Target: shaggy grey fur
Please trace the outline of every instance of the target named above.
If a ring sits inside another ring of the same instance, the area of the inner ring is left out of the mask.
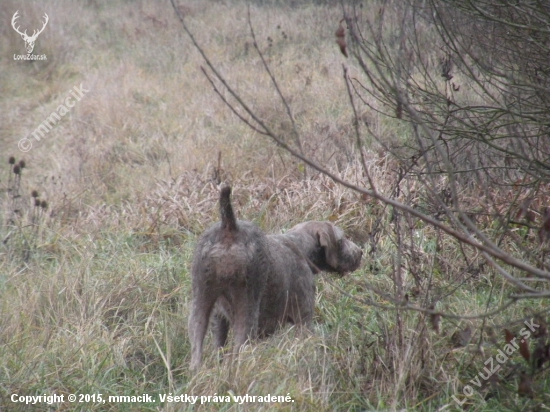
[[[315,289],[314,274],[320,271],[336,272],[342,274],[357,269],[361,261],[362,251],[358,246],[345,238],[342,230],[329,222],[305,222],[294,227],[283,235],[266,235],[253,224],[235,219],[230,201],[230,187],[223,187],[220,196],[221,221],[203,233],[197,244],[192,265],[193,300],[189,324],[189,331],[192,347],[191,369],[200,367],[204,339],[211,313],[216,346],[221,347],[225,345],[230,327],[234,329],[234,351],[250,339],[269,336],[280,326],[287,323],[308,326],[311,322],[314,310]]]

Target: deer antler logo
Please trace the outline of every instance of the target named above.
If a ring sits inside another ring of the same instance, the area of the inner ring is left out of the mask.
[[[11,23],[15,31],[21,35],[26,44],[26,50],[30,55],[33,51],[35,43],[38,36],[44,29],[49,21],[49,17],[45,12],[44,16],[44,20],[43,27],[39,30],[34,30],[33,35],[29,37],[26,32],[21,32],[18,25],[16,28],[16,20],[19,16],[18,15],[19,11],[17,11],[13,16]]]

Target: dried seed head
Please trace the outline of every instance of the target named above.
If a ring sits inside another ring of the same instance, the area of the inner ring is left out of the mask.
[[[41,206],[41,202],[40,199],[36,198],[35,199],[34,203],[35,207],[39,207]]]
[[[42,208],[43,209],[47,209],[48,205],[46,201],[44,200],[42,200],[40,205]]]
[[[25,168],[26,164],[24,160],[20,160],[19,165],[21,169]]]
[[[31,195],[33,198],[37,198],[39,195],[37,191],[35,190],[34,189],[31,193]]]
[[[9,164],[15,164],[16,159],[14,158],[16,157],[10,156],[9,159]]]
[[[448,52],[445,56],[440,58],[440,62],[441,76],[443,77],[448,81],[450,81],[453,77],[454,76],[450,73],[453,69],[453,63],[451,57],[449,53]]]
[[[20,171],[20,167],[19,165],[15,165],[13,169],[13,173],[18,174],[20,174],[21,170]]]

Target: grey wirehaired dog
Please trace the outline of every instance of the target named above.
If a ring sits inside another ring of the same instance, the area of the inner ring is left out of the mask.
[[[230,326],[234,331],[234,352],[249,339],[270,336],[280,326],[288,322],[301,326],[309,326],[313,317],[315,293],[314,273],[325,271],[343,274],[357,269],[361,261],[362,251],[358,246],[345,238],[342,230],[329,222],[312,221],[299,224],[283,235],[266,235],[252,223],[235,219],[230,200],[231,189],[226,186],[220,192],[220,207],[221,221],[205,231],[199,240],[194,255],[191,274],[193,295],[188,327],[192,348],[191,369],[200,367],[204,338],[211,317],[215,342],[220,349],[226,344]]]

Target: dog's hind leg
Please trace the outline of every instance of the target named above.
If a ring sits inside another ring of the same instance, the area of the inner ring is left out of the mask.
[[[217,296],[209,291],[202,290],[207,286],[203,284],[199,286],[195,292],[196,296],[194,298],[188,323],[188,329],[192,348],[191,357],[191,363],[190,368],[194,370],[198,369],[201,363],[204,340],[208,325],[211,312],[217,299]]]

